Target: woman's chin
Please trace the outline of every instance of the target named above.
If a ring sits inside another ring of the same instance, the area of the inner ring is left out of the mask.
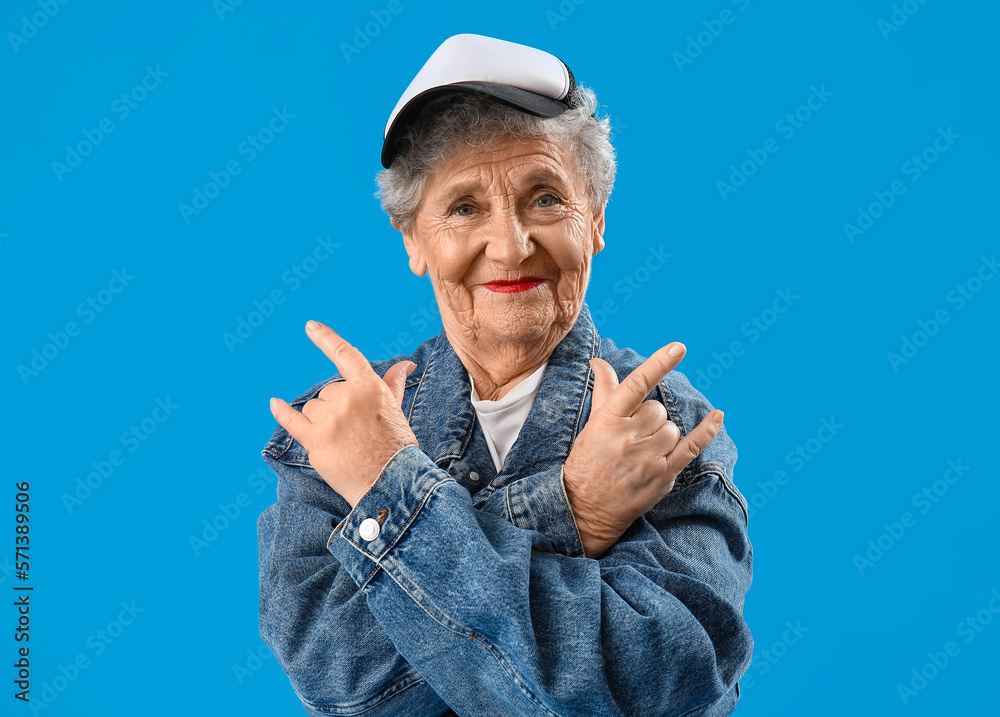
[[[504,307],[482,307],[477,323],[480,328],[480,336],[489,337],[498,342],[515,343],[524,343],[531,342],[550,334],[553,330],[557,315],[554,304],[550,298],[544,302],[511,303]]]

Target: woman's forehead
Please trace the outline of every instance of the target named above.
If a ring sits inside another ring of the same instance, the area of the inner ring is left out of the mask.
[[[575,165],[570,154],[561,145],[546,141],[509,142],[501,146],[495,145],[486,150],[478,149],[460,153],[442,161],[435,169],[428,182],[427,188],[435,193],[466,193],[477,190],[484,190],[495,184],[522,186],[533,186],[537,184],[553,184],[568,185],[574,183]]]

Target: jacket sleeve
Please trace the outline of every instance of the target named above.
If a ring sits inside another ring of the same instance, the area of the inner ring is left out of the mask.
[[[565,489],[564,478],[564,462],[534,474],[520,477],[490,494],[478,509],[498,516],[523,529],[538,531],[547,539],[550,552],[571,557],[584,557],[585,553],[580,532]]]
[[[736,452],[723,430],[678,487],[635,523],[600,560],[553,554],[549,540],[536,530],[520,528],[495,513],[474,509],[469,493],[414,445],[403,448],[387,463],[376,482],[332,532],[328,548],[361,589],[373,616],[405,659],[459,715],[643,715],[728,714],[737,680],[749,665],[753,642],[742,615],[742,600],[750,586],[751,563],[745,504],[730,478]],[[380,527],[376,535],[359,529],[369,519]]]
[[[448,707],[401,655],[371,613],[354,580],[326,548],[332,529],[349,513],[350,505],[321,479],[302,457],[286,453],[281,461],[264,452],[264,460],[278,475],[278,502],[265,510],[258,519],[261,636],[272,650],[309,715],[363,715],[367,717],[437,717],[448,712]]]

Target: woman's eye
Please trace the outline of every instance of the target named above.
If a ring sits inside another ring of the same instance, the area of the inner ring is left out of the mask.
[[[461,216],[470,216],[473,210],[472,206],[468,204],[459,204],[452,209],[452,213]]]
[[[558,199],[555,195],[551,194],[547,194],[540,196],[536,202],[537,205],[542,208],[548,208],[553,206]]]

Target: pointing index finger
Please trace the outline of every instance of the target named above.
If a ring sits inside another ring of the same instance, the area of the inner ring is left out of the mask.
[[[312,422],[307,417],[284,401],[275,397],[270,399],[270,406],[272,414],[281,426],[307,449],[306,442]]]
[[[672,342],[658,350],[627,376],[614,390],[604,406],[618,416],[630,417],[660,381],[679,364],[685,353],[686,349],[684,345],[678,342]]]
[[[336,366],[345,379],[358,378],[370,373],[374,373],[369,362],[359,350],[344,339],[331,328],[317,321],[311,320],[306,325],[307,334],[313,342]]]

